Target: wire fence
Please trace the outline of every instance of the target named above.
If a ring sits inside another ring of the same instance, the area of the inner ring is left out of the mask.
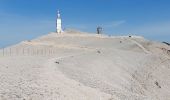
[[[58,54],[58,49],[54,48],[47,48],[49,49],[45,48],[36,49],[34,48],[4,48],[0,49],[0,55],[1,57],[10,56],[50,56]]]

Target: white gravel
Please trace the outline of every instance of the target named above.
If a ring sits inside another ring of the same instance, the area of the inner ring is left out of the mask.
[[[4,49],[9,51],[3,55],[3,49],[0,50],[0,100],[170,100],[170,56],[167,52],[167,50],[170,50],[170,47],[164,44],[147,40],[142,37],[136,36],[129,37],[123,36],[115,37],[111,37],[104,35],[86,34],[88,33],[73,34],[65,33],[62,35],[57,35],[56,33],[52,33],[30,41],[25,41],[15,45]],[[49,53],[45,53],[41,50],[45,50]],[[23,47],[26,51],[23,54]],[[38,53],[35,53],[34,50],[37,50]]]

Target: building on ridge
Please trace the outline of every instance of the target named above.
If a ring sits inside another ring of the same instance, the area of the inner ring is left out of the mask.
[[[59,9],[57,13],[56,28],[56,31],[58,34],[62,34],[63,33],[62,26],[62,22],[61,17]]]

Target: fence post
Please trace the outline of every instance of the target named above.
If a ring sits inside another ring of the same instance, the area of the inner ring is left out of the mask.
[[[28,56],[30,56],[30,49],[28,47]]]
[[[41,56],[43,56],[43,49],[41,49]]]
[[[44,56],[46,56],[46,49],[44,47]]]
[[[4,47],[3,50],[3,56],[5,56],[4,51]]]
[[[39,56],[39,49],[37,49],[37,56]]]
[[[11,47],[10,50],[10,54],[9,54],[11,57]]]
[[[22,47],[22,55],[24,55],[24,49]]]
[[[15,55],[17,56],[17,48],[15,48],[15,53],[16,51]]]

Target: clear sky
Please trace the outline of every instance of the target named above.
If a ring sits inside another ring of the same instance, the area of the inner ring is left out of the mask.
[[[96,27],[101,25],[104,29],[104,33],[111,35],[127,35],[131,34],[144,36],[146,38],[157,41],[165,41],[170,42],[170,0],[0,0],[0,47],[9,45],[14,44],[23,40],[32,39],[50,32],[55,31],[55,25],[56,15],[58,8],[61,12],[61,14],[63,21],[63,28],[72,28],[84,31],[91,32],[96,32]]]

